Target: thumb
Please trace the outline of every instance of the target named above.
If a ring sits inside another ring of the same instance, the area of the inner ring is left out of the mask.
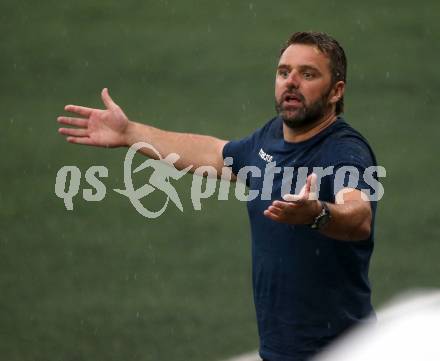
[[[307,177],[306,182],[299,195],[295,196],[297,197],[297,202],[304,202],[310,199],[310,195],[312,187],[312,184],[314,184],[314,178],[316,178],[316,175],[313,173]]]
[[[302,201],[302,199],[301,195],[291,194],[284,194],[282,197],[284,201],[298,203]]]
[[[301,203],[304,202],[308,200],[316,200],[317,198],[317,177],[315,173],[310,174],[306,179],[306,183],[303,187],[298,195],[296,194],[286,194],[281,197],[286,201],[291,202]]]
[[[102,100],[107,109],[111,109],[115,107],[117,107],[117,105],[112,99],[110,96],[108,89],[109,88],[104,88],[101,93]]]
[[[318,199],[317,184],[317,175],[314,173],[312,173],[307,179],[308,192],[307,197],[308,200],[316,200]]]

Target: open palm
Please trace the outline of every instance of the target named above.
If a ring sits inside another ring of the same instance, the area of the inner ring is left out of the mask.
[[[104,88],[101,93],[102,99],[106,109],[97,109],[74,105],[66,105],[65,110],[81,117],[71,117],[61,116],[57,118],[59,123],[65,125],[74,126],[71,128],[60,128],[59,133],[67,136],[66,140],[71,143],[81,144],[104,147],[116,147],[126,145],[125,134],[129,121],[127,117],[122,110],[111,98],[107,88]]]
[[[294,194],[287,194],[283,195],[283,201],[279,200],[275,200],[264,212],[265,216],[277,222],[292,224],[311,224],[316,216],[317,216],[321,208],[321,204],[318,200],[317,181],[317,175],[313,173],[307,177],[306,183],[298,195]]]

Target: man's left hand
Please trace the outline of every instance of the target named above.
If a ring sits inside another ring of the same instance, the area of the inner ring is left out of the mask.
[[[298,195],[294,194],[287,194],[283,196],[284,201],[278,200],[274,201],[264,212],[265,216],[277,222],[292,224],[312,224],[315,218],[321,211],[322,207],[321,203],[317,198],[317,175],[313,173],[307,177],[306,184]]]

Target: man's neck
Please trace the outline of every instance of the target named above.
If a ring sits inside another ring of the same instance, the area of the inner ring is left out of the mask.
[[[323,117],[318,121],[312,124],[305,127],[297,128],[293,129],[289,127],[283,122],[283,135],[285,142],[296,143],[308,140],[322,131],[332,124],[336,121],[337,117],[334,112],[328,114]]]

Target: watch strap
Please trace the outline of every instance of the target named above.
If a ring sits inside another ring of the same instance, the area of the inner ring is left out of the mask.
[[[318,230],[320,229],[330,221],[331,217],[331,215],[330,210],[326,202],[324,202],[320,201],[320,202],[322,206],[321,212],[316,216],[313,222],[310,226],[311,229]]]

